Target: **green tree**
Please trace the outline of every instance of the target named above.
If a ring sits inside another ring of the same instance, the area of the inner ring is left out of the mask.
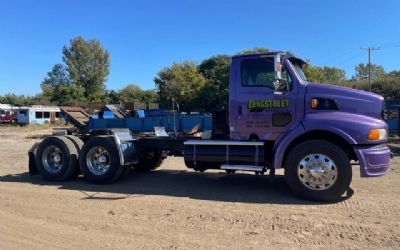
[[[84,88],[81,86],[74,84],[61,84],[59,85],[58,85],[52,99],[52,102],[58,105],[63,106],[86,106],[87,102],[85,98],[84,97]]]
[[[309,81],[312,82],[322,82],[323,76],[323,75],[322,71],[320,67],[313,66],[309,64],[304,70],[304,73]]]
[[[199,100],[200,105],[203,107],[204,111],[210,112],[215,109],[219,109],[223,107],[228,108],[228,91],[230,71],[231,57],[227,55],[218,55],[209,58],[203,61],[199,66],[199,72],[206,78],[206,82],[200,93]]]
[[[346,80],[346,77],[345,70],[334,67],[330,67],[326,66],[320,67],[309,65],[304,71],[305,74],[310,82],[316,82],[333,84],[337,84]]]
[[[386,77],[400,80],[400,70],[396,70],[392,71],[386,74]]]
[[[44,98],[48,97],[48,100],[53,101],[57,101],[55,100],[54,99],[54,95],[57,90],[58,86],[62,84],[70,84],[70,79],[68,73],[65,68],[62,64],[57,64],[55,65],[54,65],[51,71],[47,73],[47,75],[44,79],[41,85],[41,87],[43,94]]]
[[[159,97],[157,91],[154,89],[150,90],[144,90],[143,94],[143,98],[142,101],[151,102],[155,102],[155,103],[159,101]]]
[[[22,95],[17,95],[13,93],[8,93],[6,94],[0,98],[0,103],[13,105],[18,106],[23,106],[35,104],[33,102],[33,97]]]
[[[68,105],[77,106],[77,105],[82,106],[86,104],[84,96],[84,92],[83,87],[77,84],[71,82],[69,75],[65,67],[61,64],[57,64],[53,66],[52,71],[48,72],[41,85],[42,94],[36,97],[35,102],[42,104]]]
[[[125,103],[137,101],[141,101],[142,97],[143,90],[137,85],[133,84],[128,84],[128,85],[119,91],[120,100]]]
[[[43,105],[47,106],[52,105],[51,100],[50,102],[50,98],[49,96],[45,96],[44,93],[40,93],[32,97],[31,98],[31,104],[38,105]]]
[[[118,92],[120,100],[125,103],[134,102],[134,101],[149,102],[156,102],[158,98],[157,92],[154,90],[145,90],[141,89],[138,85],[132,84],[128,84],[127,86],[122,89]]]
[[[364,81],[368,80],[368,75],[369,77],[368,70],[368,64],[365,64],[361,63],[355,66],[355,75],[353,78],[358,81]],[[381,78],[385,76],[385,72],[383,67],[379,65],[375,64],[371,64],[371,81],[373,81]]]
[[[106,90],[105,94],[106,98],[105,98],[106,103],[113,104],[119,104],[121,102],[120,97],[118,92],[114,90]]]
[[[171,108],[171,101],[173,97],[179,104],[182,111],[198,111],[204,108],[198,105],[198,96],[205,84],[206,80],[199,72],[196,63],[190,61],[186,61],[182,63],[174,63],[171,67],[165,68],[158,73],[154,80],[159,94],[160,102],[160,106],[166,108]]]
[[[255,47],[251,49],[245,49],[237,53],[237,55],[249,54],[262,53],[268,52],[271,51],[270,49],[261,47]]]
[[[70,47],[64,46],[63,51],[63,61],[66,63],[68,72],[73,83],[84,88],[84,97],[91,102],[100,102],[105,93],[105,82],[109,73],[110,64],[109,57],[109,52],[101,47],[101,44],[97,39],[85,40],[81,37],[77,37],[70,40]]]
[[[325,66],[323,67],[322,68],[322,82],[325,83],[331,83],[333,84],[341,82],[346,80],[346,74],[344,69],[340,69],[335,67],[329,67]]]

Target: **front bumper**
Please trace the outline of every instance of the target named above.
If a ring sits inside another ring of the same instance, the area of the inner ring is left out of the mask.
[[[384,144],[380,144],[382,145],[377,145],[365,147],[355,147],[354,150],[356,154],[359,161],[360,169],[360,173],[361,177],[375,177],[385,175],[389,167],[389,164],[391,152],[389,148]]]

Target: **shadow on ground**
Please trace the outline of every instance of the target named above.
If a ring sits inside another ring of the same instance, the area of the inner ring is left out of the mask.
[[[278,204],[324,204],[299,199],[294,196],[287,185],[283,176],[279,175],[273,178],[269,176],[262,176],[247,174],[229,174],[213,172],[198,173],[185,171],[163,170],[159,170],[147,173],[132,173],[124,179],[116,183],[108,185],[98,185],[86,183],[83,177],[78,177],[77,179],[65,182],[49,182],[45,181],[39,176],[31,176],[27,173],[12,175],[0,176],[0,182],[7,182],[30,183],[37,185],[49,185],[60,186],[59,189],[76,190],[82,192],[86,197],[82,199],[95,199],[114,200],[143,195],[160,195],[178,197],[186,197],[194,199],[230,202]],[[343,200],[352,196],[353,192],[349,190]],[[116,196],[113,194],[120,194]]]

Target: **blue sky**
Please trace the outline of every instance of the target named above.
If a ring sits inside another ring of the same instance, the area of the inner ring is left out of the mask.
[[[277,50],[291,50],[303,58],[308,59],[315,65],[335,66],[345,69],[348,77],[353,76],[355,63],[367,62],[367,51],[360,50],[360,46],[377,46],[383,48],[372,53],[372,62],[382,65],[386,71],[400,70],[400,0],[375,1],[363,0],[349,0],[257,1],[192,0],[166,1],[142,0],[144,1],[62,0],[37,1],[0,0],[0,94],[11,93],[32,95],[40,92],[40,84],[46,74],[54,64],[62,62],[62,46],[69,44],[70,39],[79,35],[86,39],[95,38],[111,53],[111,68],[107,83],[107,89],[120,89],[129,83],[136,83],[144,89],[154,88],[153,79],[159,70],[176,62],[187,60],[199,61],[217,54],[233,54],[246,48],[265,47]]]

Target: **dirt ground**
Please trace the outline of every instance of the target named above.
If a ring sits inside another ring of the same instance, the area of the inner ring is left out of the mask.
[[[197,173],[185,168],[182,158],[168,158],[157,171],[143,174],[132,174],[122,181],[111,185],[101,186],[86,183],[83,178],[61,183],[44,182],[39,176],[30,177],[27,172],[28,161],[27,152],[41,134],[50,134],[50,129],[0,127],[0,249],[340,249],[400,249],[400,157],[393,158],[387,176],[368,179],[360,178],[358,166],[354,167],[351,187],[354,192],[348,191],[348,199],[334,204],[315,203],[297,199],[290,193],[280,170],[275,178],[244,173],[231,175],[215,171]]]

